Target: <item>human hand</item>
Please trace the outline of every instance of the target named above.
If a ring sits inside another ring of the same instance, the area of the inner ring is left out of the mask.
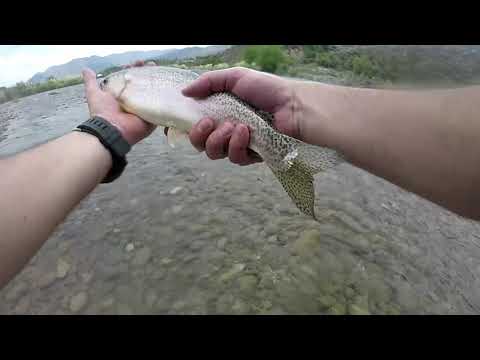
[[[287,135],[298,138],[300,134],[299,125],[295,112],[295,98],[294,89],[290,81],[276,76],[244,68],[232,68],[224,70],[213,71],[204,74],[182,91],[185,96],[202,98],[217,92],[227,91],[232,93],[261,110],[274,114],[274,128]],[[243,124],[234,124],[230,122],[226,122],[216,127],[214,119],[205,118],[194,125],[189,134],[192,145],[199,151],[206,151],[207,156],[214,160],[229,157],[230,161],[239,165],[247,165],[261,161],[260,157],[248,148],[250,137],[248,127]]]
[[[144,121],[135,115],[124,112],[115,98],[110,94],[101,90],[97,82],[95,72],[87,68],[82,72],[85,85],[86,96],[90,112],[90,116],[99,116],[108,121],[118,129],[129,144],[134,145],[152,133],[155,128],[155,126]],[[144,61],[138,61],[131,65],[125,67],[136,66],[144,66]]]

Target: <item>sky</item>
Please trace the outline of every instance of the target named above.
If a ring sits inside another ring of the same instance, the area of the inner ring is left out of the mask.
[[[130,51],[157,50],[175,48],[183,48],[193,46],[199,46],[203,47],[208,45],[0,45],[0,87],[15,85],[17,82],[29,80],[35,73],[44,71],[50,66],[63,64],[76,58],[86,57],[94,55],[103,56]]]

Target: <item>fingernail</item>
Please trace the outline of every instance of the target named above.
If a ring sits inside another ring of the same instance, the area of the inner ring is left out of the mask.
[[[199,123],[199,129],[203,134],[203,132],[207,132],[211,130],[212,126],[211,121],[209,120],[204,120]]]

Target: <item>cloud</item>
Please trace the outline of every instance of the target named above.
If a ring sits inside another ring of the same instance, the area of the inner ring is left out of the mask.
[[[206,45],[45,45],[0,45],[0,86],[10,86],[21,81],[26,81],[32,77],[35,73],[45,71],[48,67],[65,63],[73,59],[95,55],[100,56],[105,56],[116,53],[122,53],[128,51],[142,51],[172,48],[182,48],[192,46],[208,46]]]

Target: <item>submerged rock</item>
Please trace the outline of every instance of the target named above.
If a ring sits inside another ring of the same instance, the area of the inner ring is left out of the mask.
[[[56,277],[59,278],[65,278],[68,273],[69,269],[70,271],[71,266],[69,263],[62,259],[61,259],[57,262],[57,266]]]
[[[291,250],[294,255],[305,256],[311,255],[318,247],[320,243],[321,239],[321,235],[319,231],[315,230],[310,230],[304,232],[301,236],[293,245]]]
[[[83,309],[87,303],[88,301],[88,296],[86,292],[81,292],[75,295],[70,299],[69,306],[70,311],[76,313]]]
[[[142,248],[137,252],[133,258],[132,263],[132,265],[137,266],[142,266],[148,263],[150,259],[151,255],[151,251],[149,247],[145,247],[143,248]]]

